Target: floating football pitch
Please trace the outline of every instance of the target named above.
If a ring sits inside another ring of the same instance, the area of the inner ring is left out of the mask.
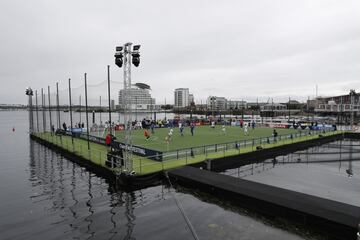
[[[222,126],[217,125],[214,129],[209,126],[197,126],[194,130],[194,136],[191,135],[190,127],[185,127],[183,136],[181,136],[179,128],[174,128],[172,138],[169,144],[167,143],[165,139],[169,132],[169,128],[158,128],[154,129],[155,133],[151,134],[150,139],[146,140],[144,134],[144,130],[141,129],[132,131],[132,136],[133,144],[139,146],[150,149],[161,151],[175,150],[179,149],[195,147],[223,143],[241,141],[247,139],[261,138],[272,137],[273,128],[248,128],[248,135],[246,136],[243,129],[237,126],[226,126],[225,130],[224,132]],[[300,130],[290,129],[276,129],[279,135],[284,135],[297,132]],[[117,140],[123,142],[125,131],[117,132],[116,133]],[[149,131],[151,133],[150,128]]]

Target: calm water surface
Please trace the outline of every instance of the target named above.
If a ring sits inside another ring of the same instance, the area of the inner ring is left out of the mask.
[[[269,159],[261,163],[255,163],[238,168],[225,171],[224,174],[279,187],[342,202],[360,207],[360,141],[349,140],[334,142],[320,146],[282,156],[279,156],[274,159]]]
[[[104,179],[69,161],[60,155],[30,140],[28,136],[28,116],[26,111],[0,112],[0,134],[1,138],[0,153],[0,239],[141,239],[193,239],[188,227],[177,206],[173,196],[176,196],[200,239],[320,239],[313,236],[304,235],[290,227],[279,228],[270,223],[241,210],[232,208],[221,202],[208,196],[204,197],[189,190],[180,189],[176,190],[162,185],[128,193],[122,191]],[[16,131],[11,131],[14,126]]]

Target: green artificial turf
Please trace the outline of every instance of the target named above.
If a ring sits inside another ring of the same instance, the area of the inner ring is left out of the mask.
[[[181,136],[179,128],[174,128],[172,139],[168,146],[165,140],[170,128],[161,128],[155,129],[155,133],[151,135],[150,139],[146,141],[144,134],[144,130],[133,130],[132,135],[133,145],[155,150],[162,152],[194,147],[224,143],[240,141],[247,139],[262,138],[271,137],[273,132],[273,128],[254,128],[256,129],[249,128],[248,131],[249,135],[245,136],[242,128],[234,126],[226,126],[226,132],[222,132],[222,126],[217,125],[214,130],[209,126],[196,126],[194,132],[194,136],[191,135],[189,126],[184,129],[184,136]],[[299,130],[291,129],[276,129],[279,135],[283,135],[300,132]],[[116,133],[117,140],[123,142],[125,131],[117,132]]]
[[[222,150],[215,152],[211,152],[204,154],[196,154],[193,156],[188,155],[180,157],[179,159],[173,159],[160,162],[149,159],[145,157],[138,156],[133,154],[133,169],[137,175],[143,175],[170,169],[190,164],[201,162],[207,159],[211,159],[220,158],[228,156],[232,156],[254,151],[254,147],[250,144],[245,147]],[[91,142],[90,143],[90,150],[88,151],[87,141],[82,139],[76,138],[73,139],[75,145],[72,145],[72,140],[70,136],[61,136],[52,135],[49,133],[32,133],[36,136],[43,139],[86,159],[102,167],[115,171],[121,169],[110,169],[105,165],[106,157],[109,148],[103,145]],[[231,135],[228,130],[230,127],[227,128],[227,134],[219,133],[219,129],[212,130],[205,127],[197,127],[198,133],[202,130],[212,137],[212,139],[206,138],[208,144],[221,143],[220,139],[225,142],[229,142],[232,140],[226,139],[228,135],[233,136],[233,141],[239,140],[239,138],[236,139],[236,132],[239,133],[239,128],[233,127]],[[261,144],[263,148],[269,148],[317,138],[320,136],[315,134],[310,136],[308,135],[291,139],[287,139],[279,140],[275,143],[265,143]],[[194,147],[189,139],[197,139],[199,145],[204,145],[200,137],[196,138],[196,134],[193,138],[188,131],[183,138],[176,132],[174,132],[174,140],[179,140],[179,143],[183,143],[186,146]],[[246,139],[252,139],[255,135],[258,137],[265,137],[271,135],[272,129],[257,128],[252,132],[250,130],[250,136]],[[278,134],[288,134],[292,132],[297,132],[296,130],[282,129],[278,129]],[[141,130],[134,132],[134,137],[138,135],[140,142],[142,141],[140,137],[142,132]],[[324,136],[340,133],[336,131],[322,134]],[[160,133],[160,130],[167,130],[165,129],[157,129],[156,133]],[[219,142],[210,141],[215,139]],[[168,133],[164,131],[164,136]]]

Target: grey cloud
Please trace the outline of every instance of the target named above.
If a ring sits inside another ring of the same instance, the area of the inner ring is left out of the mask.
[[[9,102],[26,102],[23,89],[30,85],[37,90],[48,85],[54,86],[57,80],[64,89],[70,76],[74,86],[81,86],[83,82],[83,73],[88,72],[89,83],[95,84],[106,80],[106,65],[110,64],[112,79],[120,83],[113,87],[121,88],[122,71],[113,64],[114,46],[129,41],[142,44],[141,53],[141,64],[139,68],[133,68],[133,82],[145,82],[152,86],[152,94],[162,103],[166,97],[168,102],[173,102],[173,90],[177,87],[188,87],[195,95],[195,99],[205,99],[209,94],[221,95],[234,99],[246,98],[250,99],[274,97],[282,99],[284,95],[290,95],[305,99],[313,94],[316,83],[323,95],[347,93],[348,88],[359,88],[357,81],[360,71],[359,43],[360,33],[360,24],[358,12],[360,1],[287,1],[283,0],[271,1],[189,1],[166,1],[162,0],[148,1],[79,1],[14,0],[0,2],[0,29],[2,29],[0,51],[0,81],[7,84],[0,97],[0,103]]]

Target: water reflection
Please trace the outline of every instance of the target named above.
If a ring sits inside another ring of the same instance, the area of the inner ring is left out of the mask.
[[[263,162],[250,164],[233,169],[226,170],[222,173],[234,177],[234,181],[239,178],[287,189],[346,203],[353,205],[360,206],[360,194],[358,190],[360,187],[360,141],[356,140],[342,140],[296,152],[270,159]]]
[[[339,141],[331,144],[327,144],[320,147],[318,146],[310,148],[305,150],[292,153],[285,155],[275,157],[272,159],[268,159],[264,161],[246,165],[233,169],[229,169],[223,172],[224,174],[240,178],[246,177],[250,175],[258,174],[272,169],[278,166],[292,164],[307,164],[324,163],[322,164],[331,163],[338,163],[338,171],[341,172],[346,173],[348,177],[352,177],[354,175],[353,166],[353,161],[360,161],[360,146],[359,142],[350,141],[344,140],[346,141]],[[346,166],[342,166],[344,161],[349,164]]]
[[[32,186],[33,192],[30,198],[33,204],[41,204],[47,213],[47,218],[51,221],[51,225],[61,225],[61,229],[66,225],[66,229],[65,233],[70,237],[75,238],[79,238],[86,235],[86,239],[97,239],[100,233],[103,239],[136,239],[132,236],[136,225],[136,217],[133,210],[138,206],[143,206],[153,201],[164,199],[164,186],[159,186],[159,192],[148,194],[144,198],[143,190],[128,193],[123,191],[114,183],[108,182],[104,179],[100,178],[77,165],[64,159],[58,154],[30,140],[30,175],[29,180]]]

